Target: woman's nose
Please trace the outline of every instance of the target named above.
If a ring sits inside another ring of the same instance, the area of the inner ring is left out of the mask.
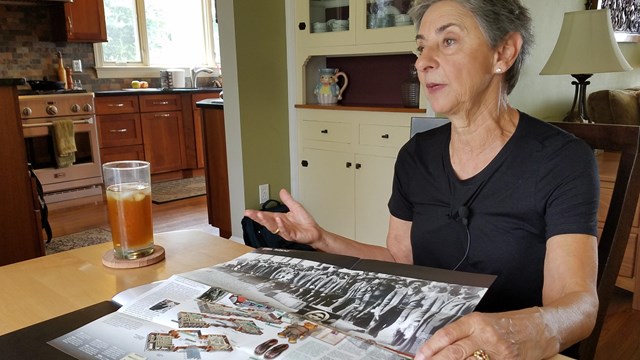
[[[421,53],[417,54],[417,58],[415,62],[415,66],[418,72],[424,72],[429,70],[435,68],[436,64],[436,63],[433,57],[427,52],[423,50]]]

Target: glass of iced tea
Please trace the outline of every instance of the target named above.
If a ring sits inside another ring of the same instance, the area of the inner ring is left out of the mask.
[[[152,215],[151,205],[152,201],[151,196],[150,163],[145,161],[116,161],[103,164],[103,173],[109,219],[115,256],[116,259],[137,259],[151,254],[154,250]]]

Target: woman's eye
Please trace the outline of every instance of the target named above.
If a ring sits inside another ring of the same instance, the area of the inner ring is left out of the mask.
[[[453,39],[444,39],[443,42],[444,45],[448,47],[453,45],[457,42]]]

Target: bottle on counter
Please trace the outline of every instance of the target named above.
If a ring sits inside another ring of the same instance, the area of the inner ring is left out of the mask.
[[[73,89],[74,82],[72,77],[73,73],[72,69],[69,67],[65,67],[66,77],[66,89]]]
[[[58,80],[65,83],[64,88],[67,89],[68,87],[66,71],[64,65],[64,63],[62,58],[62,54],[59,50],[58,53],[58,66],[57,70],[58,74]]]

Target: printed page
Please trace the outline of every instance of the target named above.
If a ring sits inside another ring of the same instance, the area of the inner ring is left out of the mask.
[[[362,340],[350,337],[345,334],[267,305],[255,302],[237,294],[231,293],[219,288],[206,286],[178,276],[174,276],[156,286],[116,312],[106,316],[52,341],[51,345],[79,359],[213,359],[230,359],[265,358],[278,355],[283,359],[369,359],[373,357],[380,359],[407,359],[402,356],[386,349],[374,347]],[[153,322],[142,318],[153,318]]]

